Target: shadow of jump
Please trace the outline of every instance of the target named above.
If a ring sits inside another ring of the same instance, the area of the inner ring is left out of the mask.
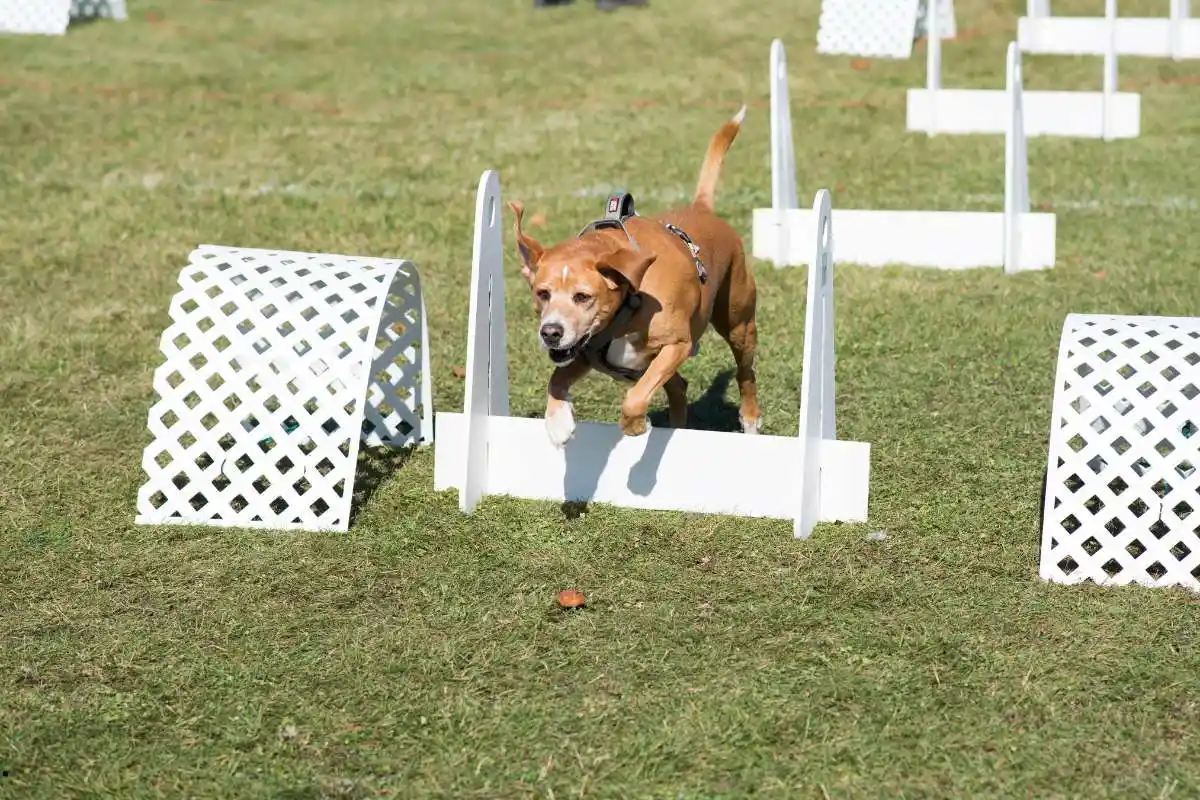
[[[355,481],[350,513],[350,524],[353,525],[363,508],[383,483],[399,472],[415,453],[417,445],[413,444],[401,447],[379,446],[372,447],[360,446],[356,468]]]
[[[567,447],[562,512],[567,519],[575,519],[587,511],[587,503],[595,494],[613,451],[625,437],[617,427],[581,429]],[[739,408],[724,399],[732,380],[734,370],[726,370],[719,374],[697,400],[688,404],[688,428],[729,432],[740,431]],[[669,427],[669,416],[666,408],[648,414],[651,424],[641,456],[628,473],[626,486],[630,492],[643,497],[649,495],[656,485],[658,469],[663,455],[675,429]]]

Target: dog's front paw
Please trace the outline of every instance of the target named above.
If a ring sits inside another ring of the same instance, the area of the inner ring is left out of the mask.
[[[552,411],[547,414],[545,422],[548,436],[552,444],[558,448],[562,449],[573,436],[576,428],[572,402],[563,402]]]
[[[762,418],[760,417],[749,420],[739,415],[739,420],[744,434],[750,434],[754,435],[759,434],[762,426]]]
[[[650,424],[646,415],[644,414],[633,416],[628,415],[622,412],[619,423],[619,425],[623,433],[628,436],[639,436],[644,434],[650,429]]]

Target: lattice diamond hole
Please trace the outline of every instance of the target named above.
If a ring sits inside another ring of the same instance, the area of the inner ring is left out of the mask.
[[[1088,441],[1078,434],[1076,434],[1068,440],[1067,445],[1074,451],[1078,453],[1087,447]]]
[[[1081,544],[1082,549],[1089,555],[1094,555],[1102,549],[1102,544],[1094,537],[1090,537]]]
[[[1170,529],[1160,518],[1150,525],[1149,530],[1156,538],[1161,540],[1163,537],[1170,533]]]
[[[1111,427],[1111,425],[1105,417],[1101,416],[1097,416],[1089,425],[1098,433],[1102,433]]]
[[[1116,354],[1110,349],[1106,349],[1098,354],[1099,358],[1106,363],[1111,361],[1116,358]]]
[[[1146,570],[1147,574],[1154,580],[1160,580],[1169,572],[1160,562],[1156,561],[1147,567]]]
[[[1191,549],[1182,541],[1176,544],[1168,551],[1179,561],[1183,561],[1192,553]]]
[[[1136,559],[1146,552],[1147,548],[1138,540],[1134,539],[1126,545],[1125,550]]]
[[[1164,458],[1170,455],[1176,448],[1172,442],[1164,438],[1154,445],[1154,447],[1157,453]]]
[[[1080,521],[1073,515],[1069,515],[1062,520],[1060,524],[1068,533],[1072,533],[1081,527]]]
[[[1118,496],[1128,488],[1128,483],[1119,475],[1108,482],[1107,486],[1114,495]]]
[[[1120,563],[1115,559],[1110,559],[1104,563],[1101,568],[1109,577],[1116,577],[1123,569]]]
[[[1171,508],[1172,512],[1181,520],[1184,520],[1194,512],[1194,508],[1185,501],[1181,501]]]
[[[1139,518],[1149,511],[1149,507],[1141,498],[1137,498],[1127,506],[1128,510],[1135,515],[1134,516]]]
[[[1148,398],[1159,390],[1154,385],[1148,381],[1146,381],[1139,385],[1137,388],[1138,393],[1144,398]]]
[[[1099,497],[1094,495],[1084,502],[1084,506],[1088,511],[1094,515],[1099,513],[1105,506]]]
[[[1120,535],[1126,528],[1125,524],[1117,517],[1112,517],[1104,525],[1105,529],[1114,537]]]

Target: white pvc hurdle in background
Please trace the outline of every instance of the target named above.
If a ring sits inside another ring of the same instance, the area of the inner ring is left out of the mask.
[[[1008,53],[1008,119],[1005,131],[1005,207],[1003,212],[876,210],[838,210],[837,215],[839,237],[834,260],[876,267],[894,263],[948,269],[1003,266],[1006,272],[1051,268],[1055,263],[1056,215],[1030,212],[1027,159],[1022,108],[1022,87],[1019,52],[1011,44]],[[782,41],[772,42],[770,65],[771,94],[772,208],[753,210],[752,256],[772,261],[777,267],[804,265],[815,250],[817,223],[812,211],[796,208],[796,176],[786,61]]]
[[[348,529],[359,444],[398,446],[433,442],[432,401],[427,322],[418,273],[410,261],[203,245],[192,251],[169,310],[172,322],[159,339],[164,360],[154,372],[153,385],[158,398],[147,414],[153,440],[145,447],[142,463],[148,479],[137,494],[137,524],[178,524],[342,532]]]
[[[796,438],[656,427],[638,438],[625,436],[615,424],[580,422],[573,439],[560,451],[547,438],[544,420],[509,416],[507,380],[499,175],[493,171],[484,172],[478,188],[467,349],[467,382],[463,413],[436,413],[435,490],[458,489],[461,510],[469,513],[484,496],[499,495],[550,501],[595,501],[633,508],[792,519],[796,538],[808,537],[817,521],[865,521],[868,506],[870,444],[835,439],[832,220],[830,194],[822,189],[815,197],[812,220],[821,230],[812,237],[817,251],[808,280],[799,432]],[[721,470],[712,465],[737,465]]]
[[[1200,318],[1069,314],[1064,323],[1056,372],[1044,503],[1039,576],[1052,582],[1073,583],[1091,580],[1099,584],[1200,587]]]
[[[1055,136],[1112,139],[1137,137],[1140,133],[1140,94],[1117,91],[1117,54],[1111,45],[1104,52],[1102,91],[1023,91],[1024,136]],[[1013,80],[1013,44],[1008,51],[1008,90],[943,89],[941,77],[941,38],[931,34],[927,51],[926,88],[907,90],[907,130],[951,134],[997,134],[1006,132],[1012,116],[1010,93]],[[1115,23],[1115,3],[1109,0],[1109,24]],[[935,13],[929,21],[935,31],[940,21]],[[1015,70],[1021,72],[1020,54],[1018,49]]]
[[[1190,18],[1190,0],[1168,0],[1168,16],[1161,18],[1119,18],[1116,13],[1115,0],[1109,0],[1111,12],[1106,8],[1106,18],[1111,14],[1115,21],[1094,17],[1052,17],[1049,0],[1028,0],[1027,15],[1018,19],[1018,42],[1024,52],[1046,54],[1073,55],[1103,55],[1112,48],[1118,55],[1169,58],[1176,60],[1200,58],[1200,20]]]

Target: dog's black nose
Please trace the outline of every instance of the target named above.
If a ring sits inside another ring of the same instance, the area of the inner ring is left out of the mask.
[[[564,331],[563,325],[556,323],[548,323],[541,326],[540,333],[542,339],[549,347],[556,347],[561,341]]]

